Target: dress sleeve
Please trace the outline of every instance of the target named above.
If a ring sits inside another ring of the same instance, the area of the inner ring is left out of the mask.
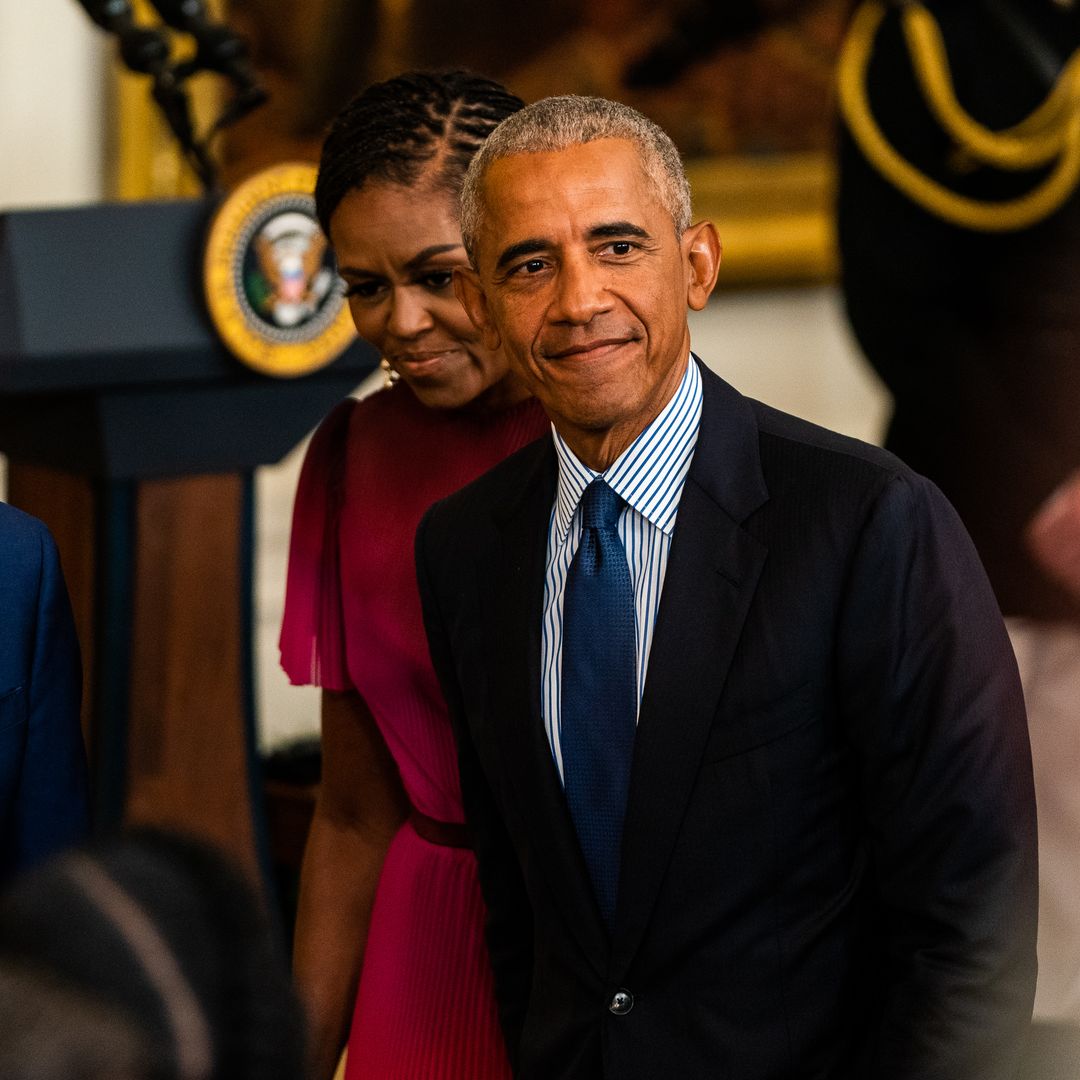
[[[339,532],[344,493],[348,435],[356,400],[348,399],[335,407],[318,428],[306,453],[294,503],[283,620],[279,642],[281,665],[293,685],[316,685],[328,690],[349,690],[353,688],[347,671],[341,586]]]

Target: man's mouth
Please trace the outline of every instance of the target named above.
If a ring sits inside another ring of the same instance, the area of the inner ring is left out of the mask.
[[[597,359],[610,353],[625,345],[630,343],[633,339],[622,337],[617,338],[605,338],[576,344],[560,350],[552,351],[547,353],[547,358],[553,360],[586,360]]]

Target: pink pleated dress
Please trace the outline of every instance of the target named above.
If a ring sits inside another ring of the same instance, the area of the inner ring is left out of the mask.
[[[403,383],[360,402],[345,400],[322,423],[307,452],[295,501],[281,648],[282,666],[293,683],[359,692],[367,703],[399,769],[414,809],[438,822],[463,823],[454,740],[425,640],[413,558],[415,530],[425,510],[550,429],[546,417],[533,399],[491,415],[426,409]],[[406,821],[390,845],[377,890],[349,1041],[346,1080],[505,1080],[510,1074],[498,1019],[483,932],[485,913],[472,850],[427,841]]]

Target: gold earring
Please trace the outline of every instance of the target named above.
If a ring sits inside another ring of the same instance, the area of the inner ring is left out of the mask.
[[[388,359],[384,357],[380,361],[380,367],[383,372],[384,380],[384,388],[389,388],[400,381],[400,375],[397,371],[393,369]]]

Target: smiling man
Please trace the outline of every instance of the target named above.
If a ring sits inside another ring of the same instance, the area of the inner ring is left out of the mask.
[[[721,248],[711,223],[691,225],[688,189],[677,152],[663,131],[632,110],[597,98],[547,98],[503,122],[473,161],[462,196],[462,231],[474,268],[459,274],[458,293],[489,348],[500,348],[549,413],[554,431],[429,512],[417,536],[418,569],[431,651],[458,733],[463,790],[489,909],[489,938],[505,1033],[519,1075],[526,1078],[987,1080],[1012,1076],[1030,1013],[1035,971],[1035,832],[1030,760],[1017,672],[998,610],[967,537],[941,493],[890,455],[745,399],[691,356],[686,311],[704,306],[717,278]]]
[[[560,431],[591,468],[602,471],[619,455],[672,398],[687,368],[690,347],[685,307],[702,308],[714,284],[720,260],[720,243],[711,222],[677,230],[663,196],[675,201],[682,193],[673,184],[645,173],[637,147],[627,139],[605,138],[551,153],[519,154],[493,161],[487,181],[482,232],[496,243],[487,264],[486,289],[473,278],[462,281],[462,299],[490,341],[500,340]],[[480,207],[466,207],[471,227]]]

